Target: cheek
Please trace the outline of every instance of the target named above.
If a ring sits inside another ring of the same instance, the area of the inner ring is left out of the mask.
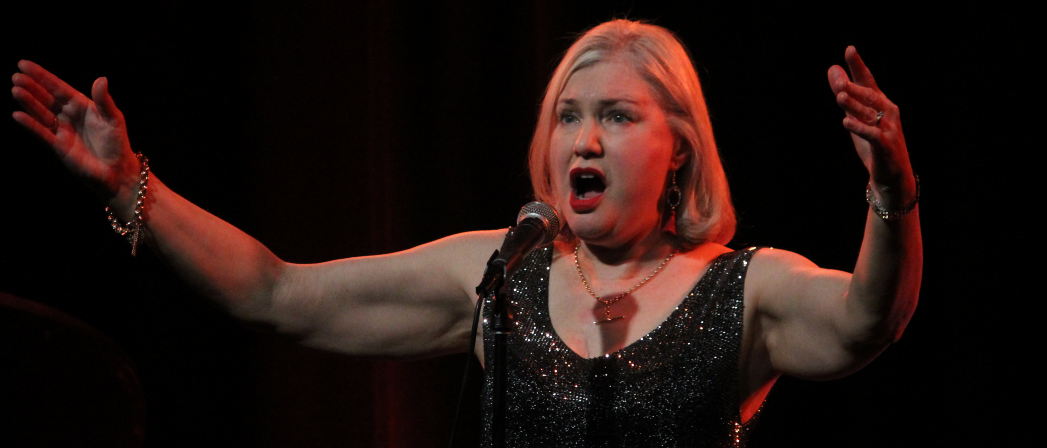
[[[641,151],[631,152],[623,161],[623,168],[631,172],[633,179],[647,183],[660,183],[662,178],[668,174],[670,166],[672,148],[664,145],[652,146],[648,145]],[[639,141],[634,143],[638,147],[644,147],[640,145],[646,141]]]
[[[574,141],[573,137],[559,127],[557,127],[550,136],[550,143],[549,147],[552,161],[561,161],[566,158],[568,160],[573,153]]]
[[[549,147],[550,152],[549,157],[550,173],[552,181],[552,185],[555,193],[559,193],[564,186],[563,181],[567,178],[567,174],[571,164],[573,151],[572,142],[566,142],[561,134],[554,132]]]
[[[628,202],[645,206],[657,202],[663,193],[665,180],[670,168],[670,155],[668,150],[663,151],[662,148],[648,148],[644,151],[638,151],[621,160],[620,168],[623,175],[619,179],[624,182],[619,192],[625,197]]]
[[[627,177],[629,184],[622,192],[632,201],[636,201],[637,204],[646,204],[651,200],[660,197],[665,174],[664,165],[653,160],[636,160],[631,166],[632,170]]]

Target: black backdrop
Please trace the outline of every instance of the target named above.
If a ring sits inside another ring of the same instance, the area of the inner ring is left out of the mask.
[[[741,221],[732,246],[768,245],[797,251],[824,267],[851,270],[863,235],[865,172],[854,153],[824,75],[830,65],[841,63],[845,45],[855,44],[888,96],[901,108],[913,164],[922,179],[926,265],[920,307],[903,339],[857,375],[828,383],[782,379],[769,398],[752,446],[921,446],[1009,440],[1020,404],[1036,400],[1029,385],[1031,345],[1027,293],[1017,293],[1029,274],[1017,268],[1036,239],[1017,226],[1037,193],[1021,180],[1027,154],[1043,146],[1032,137],[1031,44],[1030,12],[958,2],[945,9],[899,10],[878,2],[875,9],[737,6],[723,4],[542,1],[504,6],[463,2],[257,2],[61,5],[4,7],[2,64],[13,73],[17,59],[33,59],[86,93],[96,76],[108,76],[112,94],[127,117],[133,147],[149,156],[156,175],[185,197],[247,231],[289,262],[312,262],[405,249],[459,231],[506,227],[529,196],[525,154],[544,83],[573,34],[614,16],[647,19],[676,31],[689,47],[698,67]],[[462,357],[406,362],[361,360],[312,351],[234,321],[184,286],[148,252],[131,260],[127,245],[109,231],[100,202],[65,170],[50,152],[7,119],[0,142],[0,290],[38,301],[79,317],[115,339],[136,363],[148,402],[147,446],[436,446],[445,444]],[[478,418],[475,383],[465,433],[475,443]]]

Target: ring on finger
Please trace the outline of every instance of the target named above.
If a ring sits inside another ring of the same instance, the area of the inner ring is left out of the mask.
[[[878,111],[877,113],[875,126],[879,126],[880,123],[884,115],[884,112],[882,111]]]

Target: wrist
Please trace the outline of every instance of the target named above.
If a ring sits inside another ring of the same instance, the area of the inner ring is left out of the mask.
[[[867,190],[872,195],[872,199],[867,197],[871,204],[875,202],[884,209],[893,210],[904,208],[918,199],[919,193],[919,181],[915,174],[910,171],[904,175],[897,176],[893,181],[877,181],[875,177],[870,179]]]
[[[135,157],[126,157],[120,167],[114,170],[114,179],[110,189],[112,193],[105,202],[108,210],[125,222],[134,220],[134,214],[139,196],[139,192],[143,176],[142,172],[145,166],[136,152]]]
[[[888,221],[898,219],[907,215],[915,209],[920,199],[920,185],[919,178],[913,174],[910,178],[911,186],[891,189],[876,185],[870,180],[866,190],[866,199],[874,213],[884,220]],[[913,193],[905,194],[907,189]]]
[[[136,255],[137,249],[143,238],[146,224],[145,219],[145,207],[146,203],[150,168],[147,158],[140,153],[136,153],[136,158],[139,164],[137,188],[135,193],[131,219],[124,223],[112,208],[107,207],[108,221],[115,232],[120,235],[126,237],[132,248],[131,252],[132,256]]]

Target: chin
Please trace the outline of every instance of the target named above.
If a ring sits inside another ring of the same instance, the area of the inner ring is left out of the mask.
[[[567,220],[572,232],[575,236],[588,242],[598,243],[608,241],[612,238],[615,233],[616,227],[613,220],[603,219],[596,213],[589,213],[581,215],[571,213],[572,216]]]

